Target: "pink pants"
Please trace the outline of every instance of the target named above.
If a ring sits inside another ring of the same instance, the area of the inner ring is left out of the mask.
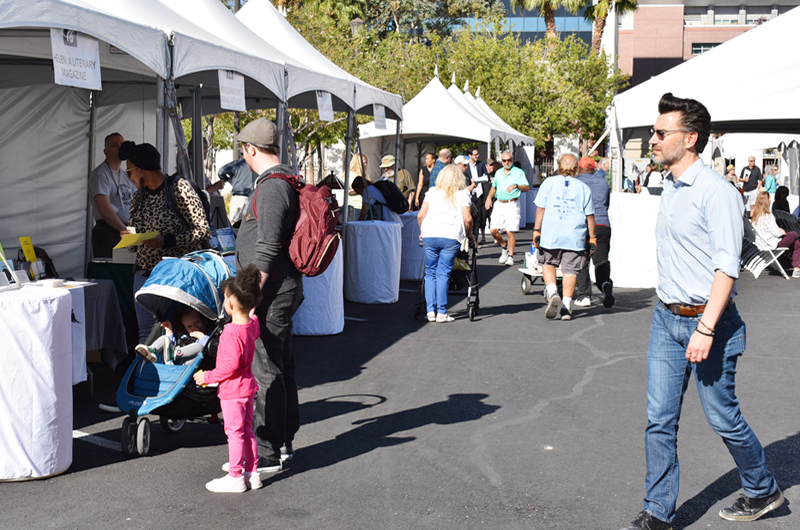
[[[220,399],[225,431],[228,439],[229,457],[229,475],[236,477],[242,476],[243,469],[249,472],[257,472],[257,442],[252,426],[255,394],[248,398],[234,399]]]

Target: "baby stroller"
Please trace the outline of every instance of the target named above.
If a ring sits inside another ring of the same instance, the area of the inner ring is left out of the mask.
[[[151,363],[138,355],[125,374],[117,392],[117,402],[120,410],[129,415],[124,418],[121,431],[122,453],[127,456],[134,454],[148,455],[150,447],[150,421],[145,415],[154,414],[159,416],[161,425],[167,433],[178,432],[188,419],[221,412],[216,387],[201,388],[196,385],[192,376],[197,371],[214,369],[216,361],[216,352],[225,314],[219,287],[224,280],[235,275],[235,271],[216,250],[202,250],[177,258],[167,258],[157,264],[141,290],[136,293],[136,302],[153,314],[157,323],[150,337],[149,344],[158,337],[160,330],[159,322],[170,319],[180,303],[196,310],[216,324],[200,354],[183,364],[166,365],[161,358]]]
[[[465,288],[467,289],[468,316],[470,321],[473,321],[479,310],[479,286],[477,270],[477,258],[478,248],[474,241],[470,239],[468,252],[459,250],[449,280],[449,291],[460,291]],[[425,282],[424,277],[421,282],[419,300],[414,309],[414,318],[418,319],[427,313],[427,306],[425,298]]]

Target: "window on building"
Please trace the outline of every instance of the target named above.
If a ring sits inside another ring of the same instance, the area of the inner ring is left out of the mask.
[[[699,55],[708,51],[720,45],[717,43],[692,43],[692,55]]]

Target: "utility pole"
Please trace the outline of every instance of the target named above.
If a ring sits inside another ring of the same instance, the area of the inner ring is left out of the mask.
[[[238,135],[240,131],[240,113],[236,110],[234,113],[234,123],[233,156],[234,161],[239,159],[239,146]],[[235,0],[234,5],[234,13],[237,13],[241,8],[241,0]]]

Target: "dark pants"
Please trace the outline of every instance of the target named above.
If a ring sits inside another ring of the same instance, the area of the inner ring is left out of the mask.
[[[608,258],[610,249],[611,228],[603,225],[596,225],[595,230],[597,242],[597,248],[591,259],[594,264],[595,272],[596,286],[602,291],[602,285],[606,282],[613,284],[610,278],[610,263]],[[589,270],[589,259],[586,265],[577,275],[577,285],[575,298],[590,297],[592,292]]]
[[[94,258],[112,258],[112,248],[117,245],[121,239],[120,232],[111,227],[103,220],[97,220],[92,232],[92,245]]]
[[[299,428],[299,402],[294,360],[292,353],[292,318],[303,300],[302,287],[295,290],[264,298],[256,313],[260,324],[260,337],[256,342],[252,370],[254,376],[259,387],[255,402],[253,427],[257,437],[259,458],[280,457],[280,447],[287,442],[292,442]]]
[[[792,254],[792,266],[796,268],[800,267],[800,241],[796,232],[790,231],[778,242],[778,247],[782,247],[789,248]]]

